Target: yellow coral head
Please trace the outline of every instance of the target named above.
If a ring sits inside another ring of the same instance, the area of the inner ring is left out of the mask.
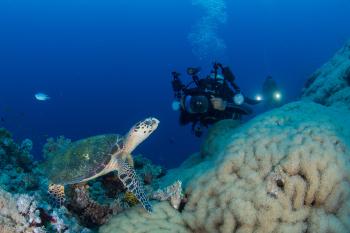
[[[127,191],[125,194],[124,198],[126,202],[132,206],[133,206],[139,203],[139,202],[135,195],[131,192]]]

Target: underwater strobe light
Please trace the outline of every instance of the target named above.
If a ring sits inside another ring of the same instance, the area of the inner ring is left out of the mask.
[[[172,107],[173,111],[178,111],[180,108],[180,102],[175,100],[172,102]]]
[[[244,100],[244,96],[241,94],[236,94],[233,98],[234,102],[236,105],[240,105],[243,104]]]
[[[255,100],[258,101],[262,101],[263,100],[262,95],[258,94],[255,96]]]
[[[282,95],[279,91],[275,91],[277,92],[274,92],[273,97],[276,101],[280,101],[282,97]]]

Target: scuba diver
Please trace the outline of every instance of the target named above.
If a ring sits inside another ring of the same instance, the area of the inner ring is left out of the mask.
[[[174,111],[180,110],[180,124],[185,125],[192,122],[192,130],[197,137],[200,137],[203,133],[203,127],[207,127],[212,124],[224,119],[231,119],[240,120],[243,115],[247,115],[252,113],[252,110],[246,104],[253,105],[259,103],[260,101],[251,99],[243,95],[239,87],[235,82],[235,77],[229,67],[225,67],[219,63],[214,63],[212,73],[204,78],[199,78],[198,73],[200,72],[200,68],[195,68],[191,67],[187,69],[187,74],[192,77],[192,81],[185,86],[180,79],[180,73],[176,72],[177,71],[172,72],[173,78],[172,83],[175,99],[172,106]]]
[[[262,98],[267,108],[271,108],[280,106],[282,102],[282,95],[280,90],[276,82],[272,77],[273,76],[267,76],[263,84],[262,89]]]

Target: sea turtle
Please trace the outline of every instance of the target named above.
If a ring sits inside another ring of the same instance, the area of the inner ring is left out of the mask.
[[[48,177],[49,181],[49,195],[56,200],[59,205],[62,205],[65,199],[64,194],[64,185],[74,184],[88,181],[113,171],[117,171],[117,175],[129,192],[133,193],[143,206],[148,212],[152,212],[152,207],[144,191],[144,189],[132,166],[125,159],[131,158],[130,153],[142,142],[157,128],[159,121],[155,118],[150,117],[134,125],[125,136],[114,134],[108,134],[95,136],[73,142],[68,147],[61,149],[56,152],[45,161],[42,166]]]

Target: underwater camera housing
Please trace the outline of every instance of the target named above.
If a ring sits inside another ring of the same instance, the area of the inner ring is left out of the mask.
[[[186,96],[184,103],[185,110],[189,113],[194,114],[202,114],[207,112],[209,108],[210,103],[206,95],[196,95],[194,96]]]

